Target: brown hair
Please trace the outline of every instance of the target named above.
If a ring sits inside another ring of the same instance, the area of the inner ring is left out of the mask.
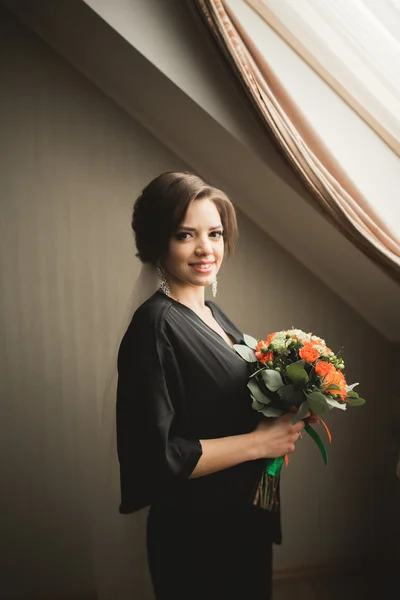
[[[222,191],[212,186],[195,174],[183,172],[166,172],[153,179],[143,190],[134,205],[132,220],[132,228],[134,232],[137,249],[137,255],[142,262],[155,264],[167,255],[171,238],[181,224],[189,206],[194,200],[209,199],[214,202],[220,215],[224,233],[225,250],[228,257],[233,252],[237,233],[237,224],[235,210],[227,195]]]

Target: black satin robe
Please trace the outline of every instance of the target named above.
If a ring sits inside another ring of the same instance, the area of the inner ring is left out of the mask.
[[[274,541],[280,543],[279,519],[265,511],[251,505],[265,463],[264,459],[246,462],[203,477],[189,478],[202,453],[200,440],[247,433],[253,430],[261,417],[252,407],[247,384],[249,374],[248,365],[222,338],[189,308],[157,291],[153,296],[136,311],[121,343],[118,357],[117,436],[121,489],[120,512],[126,515],[150,504],[154,513],[151,522],[152,540],[157,539],[157,549],[150,544],[150,568],[153,556],[166,555],[159,563],[164,566],[153,576],[153,582],[159,580],[162,569],[171,576],[176,562],[165,568],[169,548],[174,540],[174,554],[179,554],[181,564],[189,556],[211,557],[210,546],[216,548],[222,537],[229,541],[222,554],[236,557],[245,552],[239,562],[243,565],[255,551],[263,565],[264,550]],[[215,303],[207,302],[215,318],[234,343],[243,342],[242,334]],[[184,542],[184,530],[197,532],[195,537]],[[176,588],[171,588],[168,593],[178,595]],[[161,584],[163,590],[169,586]]]

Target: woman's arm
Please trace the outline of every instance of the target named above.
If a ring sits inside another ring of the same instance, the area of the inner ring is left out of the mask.
[[[266,419],[260,422],[256,429],[250,433],[214,439],[200,440],[202,448],[202,454],[189,478],[200,477],[234,466],[240,463],[261,458],[272,458],[282,456],[295,450],[295,443],[299,438],[299,432],[305,427],[305,422],[301,420],[293,426],[292,421],[293,414],[288,414],[271,421]]]

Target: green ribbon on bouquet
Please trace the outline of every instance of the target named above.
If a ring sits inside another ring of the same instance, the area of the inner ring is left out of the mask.
[[[321,454],[326,466],[328,465],[328,457],[327,452],[321,439],[317,432],[312,428],[310,424],[306,423],[305,428],[305,430],[315,442],[320,450]]]
[[[268,461],[267,465],[266,466],[265,471],[269,476],[274,477],[279,477],[284,460],[284,456],[277,458]]]
[[[285,458],[284,456],[276,458],[268,460],[263,473],[259,482],[253,502],[254,505],[273,512],[279,512],[279,492],[280,474]]]
[[[285,460],[284,456],[273,459],[268,459],[264,471],[262,475],[252,504],[275,513],[279,511],[279,505],[280,501],[279,494],[279,487],[281,470]],[[306,423],[305,430],[316,443],[321,453],[326,466],[328,463],[328,456],[322,440],[316,431],[312,428],[310,424]]]

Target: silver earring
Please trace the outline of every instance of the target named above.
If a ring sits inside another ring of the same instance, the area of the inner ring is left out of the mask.
[[[217,277],[215,277],[212,283],[212,294],[214,298],[216,297],[217,293],[217,288],[218,284]]]
[[[159,261],[158,261],[156,265],[157,274],[159,286],[159,288],[163,293],[169,297],[170,297],[170,289],[164,272]]]

